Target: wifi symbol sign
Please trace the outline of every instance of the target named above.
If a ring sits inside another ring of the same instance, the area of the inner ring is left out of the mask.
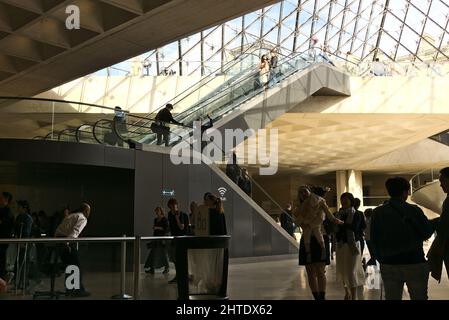
[[[223,198],[225,194],[227,191],[227,189],[223,187],[219,187],[221,188],[218,188],[218,191],[221,197]]]

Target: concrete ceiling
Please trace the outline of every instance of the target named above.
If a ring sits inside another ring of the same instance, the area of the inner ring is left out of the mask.
[[[428,162],[422,162],[405,161],[401,167],[396,156],[393,161],[388,157],[380,158],[399,149],[412,145],[449,128],[449,115],[431,114],[349,114],[287,113],[272,122],[267,128],[277,128],[279,133],[279,155],[278,160],[280,170],[300,172],[310,174],[323,174],[334,171],[351,169],[389,172],[393,171],[413,172],[418,168],[428,165]],[[239,154],[241,164],[248,156]],[[251,145],[249,149],[255,152]],[[445,151],[449,153],[449,149]]]
[[[278,2],[278,0],[228,0],[224,1],[206,0],[0,0],[0,95],[17,96],[32,96],[77,78],[164,45],[173,41],[254,10]],[[64,24],[69,15],[66,11],[67,6],[73,4],[79,6],[81,27],[79,30],[68,30]]]

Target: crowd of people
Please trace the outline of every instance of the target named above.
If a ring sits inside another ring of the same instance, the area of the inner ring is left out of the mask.
[[[28,200],[16,200],[16,215],[13,211],[14,204],[12,194],[8,192],[0,192],[0,239],[18,238],[16,239],[51,237],[64,237],[77,238],[86,226],[90,211],[90,206],[84,202],[78,210],[72,211],[68,206],[50,216],[46,215],[45,211],[32,212]],[[8,285],[13,289],[27,291],[30,285],[30,279],[39,284],[42,277],[49,274],[49,258],[50,252],[49,247],[41,243],[28,243],[24,244],[0,244],[0,286],[5,292]],[[77,246],[73,244],[59,244],[57,250],[63,264],[80,266]],[[73,296],[88,296],[89,294],[84,288],[81,280],[81,288],[72,290],[67,293]]]
[[[227,235],[226,221],[223,206],[221,198],[209,192],[204,194],[202,205],[192,201],[190,208],[190,215],[180,209],[178,202],[175,198],[171,198],[167,203],[167,207],[168,211],[166,216],[162,207],[156,207],[154,211],[155,215],[153,226],[153,236],[184,236],[189,235],[202,236]],[[157,269],[163,268],[162,274],[169,274],[169,260],[176,265],[175,251],[174,242],[168,242],[164,240],[154,240],[147,245],[150,250],[144,266],[146,273],[154,274]],[[192,264],[189,268],[189,273],[196,283],[200,283],[210,292],[218,288],[213,284],[217,282],[210,278],[211,272],[201,272],[205,270],[199,267],[205,264],[195,263],[195,255],[190,255]],[[210,251],[207,257],[201,256],[209,260],[208,268],[220,266],[210,266],[211,261],[217,261],[218,264],[221,259],[210,259],[215,253]],[[169,281],[170,284],[178,282],[176,276]]]
[[[321,193],[307,186],[300,187],[298,193],[298,207],[292,211],[294,222],[304,231],[300,241],[299,258],[299,265],[305,266],[311,291],[316,300],[325,300],[326,286],[326,265],[330,265],[331,255],[330,244],[335,252],[337,280],[341,283],[344,289],[344,300],[352,300],[363,299],[363,289],[365,282],[365,273],[367,266],[379,263],[386,300],[402,300],[404,284],[406,283],[411,300],[427,300],[429,275],[439,281],[441,280],[443,262],[449,268],[449,197],[444,201],[441,217],[429,221],[420,208],[407,202],[410,190],[410,184],[406,179],[399,177],[387,179],[385,186],[390,199],[374,209],[367,209],[364,213],[359,210],[360,200],[347,192],[340,196],[341,207],[334,215],[330,211]],[[444,193],[449,194],[449,167],[440,171],[440,182]],[[436,232],[436,236],[426,257],[423,247],[423,242],[429,239]],[[365,243],[368,248],[370,260],[362,259]]]
[[[66,208],[52,217],[47,217],[43,211],[36,214],[31,212],[28,202],[23,200],[17,201],[17,215],[13,215],[12,204],[12,194],[3,191],[0,195],[0,238],[6,239],[13,238],[28,238],[51,237],[78,238],[86,226],[91,210],[89,203],[82,203],[79,209],[72,211]],[[155,216],[153,226],[153,236],[178,236],[193,235],[202,236],[227,234],[225,214],[221,198],[207,191],[204,195],[202,204],[191,202],[190,215],[180,209],[179,202],[173,197],[167,203],[167,215],[160,205],[154,209]],[[21,290],[26,290],[29,285],[29,280],[39,281],[42,276],[46,275],[46,268],[49,261],[49,249],[42,244],[30,243],[26,245],[0,244],[0,289],[9,285],[11,290],[19,286]],[[169,260],[176,265],[174,241],[159,240],[148,243],[149,253],[144,266],[146,273],[154,274],[157,269],[163,268],[162,274],[170,273]],[[72,242],[70,243],[58,244],[57,250],[63,269],[68,265],[81,266],[77,244]],[[80,288],[67,291],[71,296],[84,297],[91,294],[84,288],[81,271]],[[200,269],[201,263],[197,263],[196,268],[197,280],[202,279],[201,283],[208,291],[215,288],[200,274],[204,273]],[[177,283],[176,276],[168,283]],[[24,270],[25,260],[28,265]],[[188,271],[194,273],[195,269]]]
[[[336,213],[331,212],[324,198],[328,189],[301,185],[298,191],[298,204],[294,209],[291,205],[287,208],[281,223],[288,233],[292,235],[295,224],[302,229],[299,252],[299,265],[305,266],[311,291],[316,300],[326,300],[326,265],[330,265],[331,251],[335,251],[337,280],[342,284],[345,300],[363,299],[366,266],[379,264],[386,300],[401,300],[405,283],[412,300],[428,300],[428,288],[429,274],[437,280],[441,281],[443,264],[449,267],[449,196],[445,199],[441,216],[430,221],[418,206],[408,203],[410,184],[405,178],[397,177],[387,179],[385,186],[390,199],[374,209],[368,209],[364,212],[359,210],[361,201],[348,192],[339,195],[341,206]],[[32,213],[28,202],[24,200],[17,201],[17,215],[12,213],[13,196],[3,191],[0,195],[0,238],[27,238],[47,236],[77,238],[86,226],[92,208],[86,203],[81,204],[79,209],[72,211],[66,208],[51,218],[46,216],[45,212]],[[154,236],[178,236],[193,235],[202,236],[227,234],[225,215],[221,198],[207,191],[204,195],[202,205],[192,201],[189,214],[181,210],[175,197],[167,202],[167,216],[162,207],[156,207],[153,228]],[[33,277],[33,270],[41,270],[45,260],[43,248],[36,247],[37,258],[28,269],[28,274],[22,274],[23,262],[31,250],[17,244],[12,266],[8,266],[8,251],[15,245],[0,244],[0,285],[11,283],[22,288],[27,286],[26,279]],[[174,243],[158,240],[148,244],[150,251],[145,264],[145,271],[151,274],[162,267],[164,275],[170,273],[169,260],[176,264]],[[62,262],[80,266],[77,246],[73,244],[60,244],[59,248]],[[440,171],[440,183],[444,192],[449,195],[449,167]],[[426,256],[422,243],[429,239],[436,232],[436,236]],[[76,297],[89,295],[81,283],[81,288],[72,292]],[[365,243],[371,256],[368,261],[362,260]],[[177,283],[176,275],[169,283]],[[210,285],[202,283],[207,289],[214,286]]]
[[[252,181],[248,171],[246,168],[242,168],[238,163],[236,154],[233,152],[229,154],[227,162],[225,171],[227,176],[238,186],[249,196],[252,197]]]

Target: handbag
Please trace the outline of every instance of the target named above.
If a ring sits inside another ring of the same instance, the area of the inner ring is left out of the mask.
[[[150,129],[151,129],[153,133],[157,133],[160,132],[161,127],[160,126],[160,125],[155,122],[152,122],[151,126],[150,124]]]

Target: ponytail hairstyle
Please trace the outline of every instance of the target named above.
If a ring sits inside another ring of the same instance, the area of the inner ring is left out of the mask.
[[[212,201],[214,203],[214,207],[220,214],[224,214],[224,210],[223,205],[221,198],[218,197],[210,193],[206,196],[208,200]]]

